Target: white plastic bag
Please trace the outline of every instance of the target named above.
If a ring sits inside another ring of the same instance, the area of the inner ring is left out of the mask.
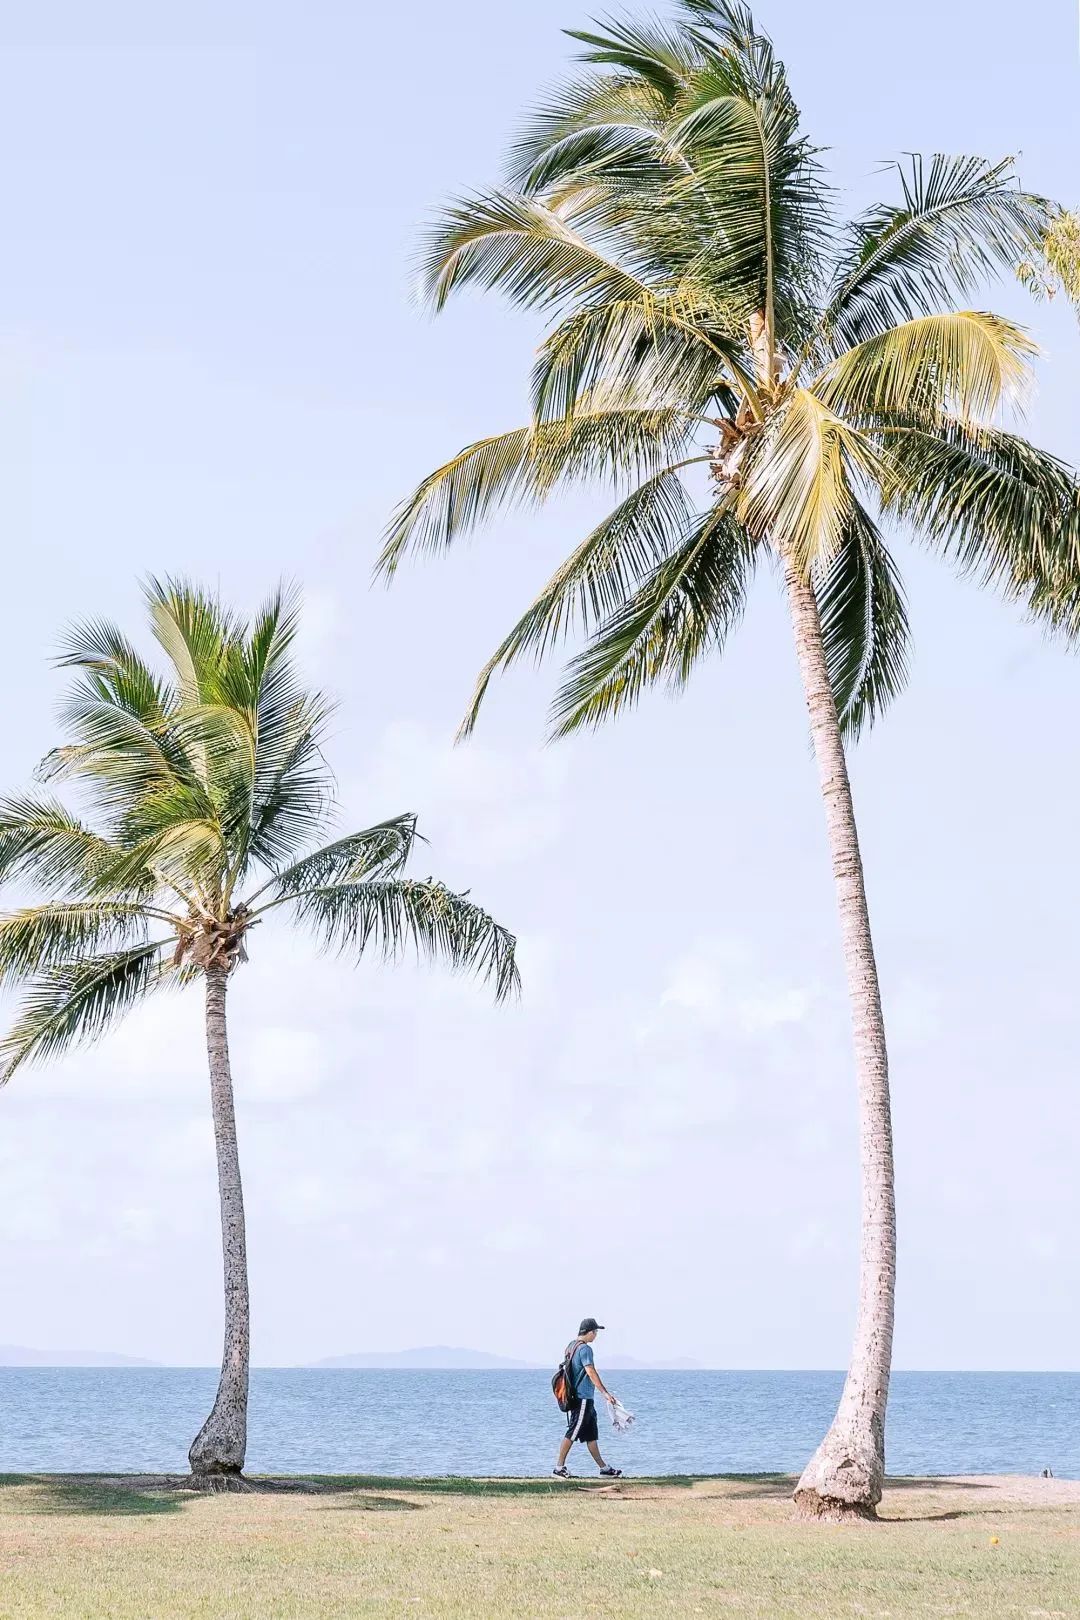
[[[621,1433],[626,1432],[635,1422],[634,1414],[630,1412],[616,1399],[608,1406],[615,1431]]]

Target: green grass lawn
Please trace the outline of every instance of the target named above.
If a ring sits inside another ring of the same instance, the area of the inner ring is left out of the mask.
[[[564,1617],[737,1616],[752,1620],[837,1620],[841,1616],[988,1620],[1080,1616],[1080,1487],[1057,1482],[931,1481],[893,1482],[878,1525],[802,1526],[790,1521],[790,1479],[767,1477],[592,1483],[341,1478],[313,1480],[307,1489],[201,1496],[149,1480],[78,1476],[0,1476],[0,1617],[4,1620],[174,1620],[306,1620],[413,1615],[448,1620],[560,1620]]]

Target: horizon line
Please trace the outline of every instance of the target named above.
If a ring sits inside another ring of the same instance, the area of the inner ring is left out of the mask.
[[[524,1362],[519,1366],[423,1366],[411,1367],[396,1365],[341,1366],[315,1362],[289,1363],[251,1363],[251,1371],[308,1371],[326,1373],[379,1371],[440,1374],[455,1372],[501,1373],[540,1372],[547,1370],[547,1362]],[[105,1372],[205,1371],[217,1374],[221,1368],[211,1363],[158,1362],[147,1358],[132,1358],[131,1362],[18,1362],[0,1363],[0,1372],[20,1370],[55,1371],[87,1370]],[[660,1372],[666,1375],[722,1372],[744,1374],[772,1373],[783,1374],[825,1373],[846,1376],[846,1368],[816,1366],[778,1367],[695,1366],[691,1367],[651,1366],[644,1360],[638,1366],[618,1368],[619,1373]],[[959,1367],[893,1367],[892,1374],[991,1376],[1011,1375],[1036,1376],[1080,1376],[1080,1367],[1001,1367],[981,1368]]]

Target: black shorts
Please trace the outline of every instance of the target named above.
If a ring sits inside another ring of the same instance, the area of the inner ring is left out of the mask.
[[[598,1441],[598,1429],[595,1402],[591,1399],[586,1399],[571,1406],[567,1414],[567,1439],[584,1443]]]

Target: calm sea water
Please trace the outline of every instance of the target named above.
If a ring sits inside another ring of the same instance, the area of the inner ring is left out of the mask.
[[[252,1374],[248,1466],[254,1472],[346,1472],[400,1475],[533,1475],[549,1471],[562,1424],[545,1372],[412,1371],[258,1369]],[[638,1419],[627,1435],[616,1435],[602,1417],[601,1442],[610,1460],[632,1474],[796,1471],[814,1449],[834,1410],[842,1375],[822,1372],[635,1372],[611,1373],[611,1385]],[[209,1369],[16,1369],[0,1369],[0,1471],[177,1471],[186,1467],[186,1448],[213,1399],[217,1375]],[[894,1377],[889,1419],[888,1464],[890,1473],[1037,1473],[1049,1465],[1058,1476],[1080,1478],[1080,1374],[898,1373]],[[572,1460],[580,1473],[592,1469],[583,1447]]]

